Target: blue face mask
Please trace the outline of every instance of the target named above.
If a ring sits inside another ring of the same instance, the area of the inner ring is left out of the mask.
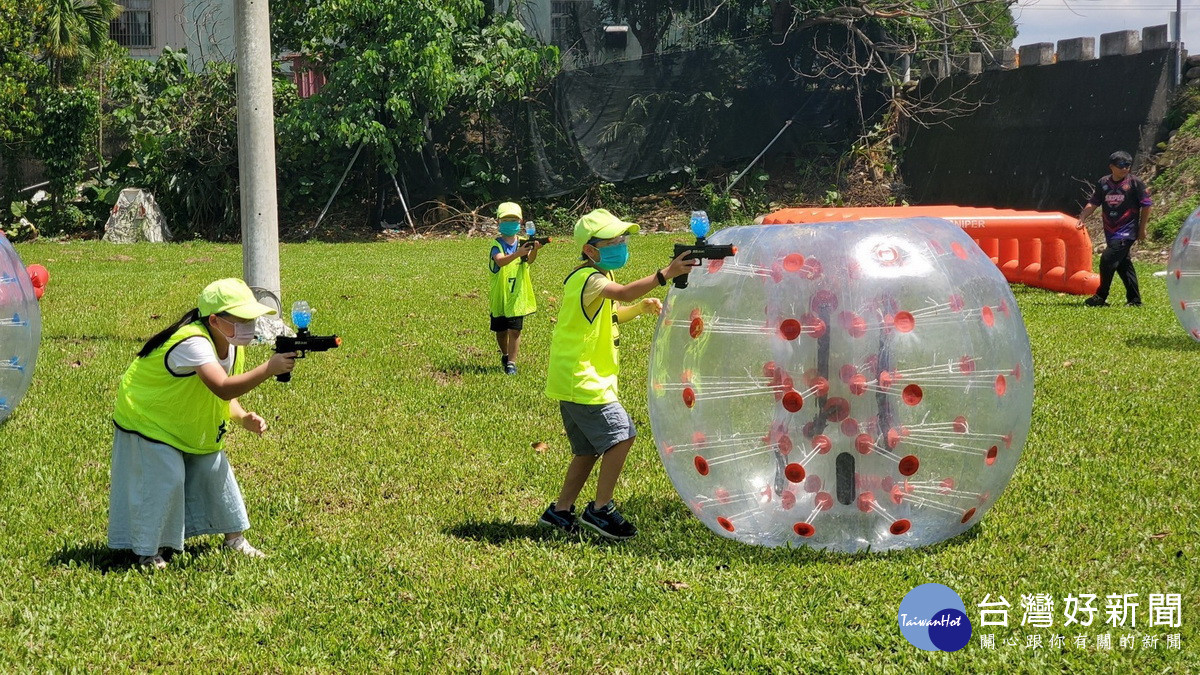
[[[522,225],[516,221],[503,221],[499,223],[499,231],[502,236],[509,237],[517,235]]]
[[[629,255],[627,241],[622,243],[598,248],[600,255],[596,265],[602,269],[610,271],[618,269],[626,265],[628,261]]]

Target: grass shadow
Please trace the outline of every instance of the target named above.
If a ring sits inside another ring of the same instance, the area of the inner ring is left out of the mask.
[[[433,369],[446,375],[455,376],[460,376],[468,374],[476,375],[481,374],[503,374],[503,369],[499,364],[499,360],[497,359],[496,365],[485,365],[481,363],[435,363],[431,364]]]
[[[533,523],[519,523],[513,519],[505,521],[480,521],[472,520],[444,529],[442,533],[461,539],[471,540],[493,545],[504,545],[515,540],[542,541],[550,541],[563,538],[557,531],[539,527]]]
[[[87,567],[104,574],[116,571],[125,571],[137,568],[138,556],[129,550],[115,550],[100,542],[90,542],[82,544],[69,544],[61,548],[47,560],[50,566],[77,567]],[[206,541],[193,544],[186,544],[184,553],[193,558],[205,554],[214,548],[211,542]],[[171,552],[165,556],[169,561],[179,553]]]
[[[615,554],[659,559],[692,560],[709,560],[717,571],[733,565],[759,567],[821,563],[828,565],[852,565],[869,561],[925,558],[957,548],[979,536],[982,525],[977,524],[965,532],[947,540],[919,548],[880,552],[841,553],[814,549],[805,546],[761,547],[718,536],[697,520],[678,498],[638,495],[621,504],[621,509],[639,528],[639,536],[632,540],[622,542],[605,540],[586,531],[576,536],[568,536],[553,530],[513,519],[502,521],[469,521],[444,529],[442,533],[458,538],[499,546],[520,540],[539,542],[585,543],[610,550]]]
[[[1159,334],[1147,334],[1130,337],[1126,341],[1126,345],[1132,348],[1140,348],[1156,350],[1183,351],[1193,351],[1200,349],[1200,345],[1186,334],[1181,332],[1174,332],[1169,335]]]

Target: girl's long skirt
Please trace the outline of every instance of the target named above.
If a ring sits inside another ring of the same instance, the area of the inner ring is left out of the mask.
[[[249,529],[250,525],[240,490],[224,451],[202,455],[186,453],[117,428],[113,443],[108,534],[108,546],[113,549],[132,549],[137,555],[152,556],[164,547],[182,551],[184,539],[199,535],[239,532]]]

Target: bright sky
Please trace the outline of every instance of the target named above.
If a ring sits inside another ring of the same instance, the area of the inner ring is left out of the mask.
[[[1175,0],[1019,0],[1013,11],[1019,31],[1014,46],[1043,42],[1056,42],[1061,39],[1090,36],[1096,38],[1096,51],[1099,56],[1099,38],[1102,33],[1124,30],[1141,30],[1144,26],[1169,24],[1169,13],[1175,10]],[[1182,0],[1184,47],[1192,54],[1200,54],[1200,3],[1196,0]]]

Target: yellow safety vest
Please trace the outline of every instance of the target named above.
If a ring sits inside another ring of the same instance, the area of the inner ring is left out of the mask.
[[[194,372],[183,375],[174,374],[167,368],[167,359],[172,349],[185,339],[200,336],[212,343],[212,339],[201,322],[194,322],[180,328],[164,343],[144,357],[136,358],[125,372],[120,383],[113,418],[119,428],[188,453],[207,454],[224,449],[226,434],[230,427],[230,403],[214,394]],[[235,350],[232,375],[243,373],[243,348],[230,346]]]
[[[530,265],[524,258],[520,258],[502,267],[497,266],[491,255],[491,250],[498,248],[504,255],[504,245],[500,239],[495,239],[489,253],[490,291],[490,312],[493,317],[518,317],[527,315],[536,311],[537,307],[529,272]]]
[[[545,394],[552,399],[590,405],[610,403],[618,400],[619,336],[615,303],[609,299],[603,299],[595,315],[589,317],[583,305],[583,291],[588,279],[595,274],[602,274],[611,280],[613,274],[599,271],[589,265],[574,271],[564,282],[563,297],[551,343]]]

